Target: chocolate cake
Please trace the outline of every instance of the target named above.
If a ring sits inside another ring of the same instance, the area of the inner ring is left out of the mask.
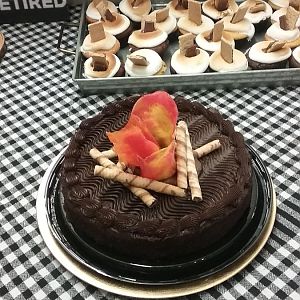
[[[101,151],[110,149],[112,145],[109,141],[106,133],[121,129],[127,122],[134,104],[139,97],[129,97],[109,104],[96,116],[83,121],[74,135],[65,153],[65,157],[61,172],[61,189],[64,200],[64,208],[67,218],[74,228],[81,236],[89,238],[97,248],[104,252],[132,261],[151,263],[170,261],[175,262],[187,256],[194,255],[213,245],[228,233],[237,223],[249,207],[252,187],[251,182],[252,172],[251,159],[244,142],[243,136],[234,130],[232,123],[225,119],[215,110],[207,109],[197,101],[191,102],[181,97],[175,98],[179,113],[178,121],[183,120],[187,123],[193,149],[201,146],[215,139],[220,139],[221,147],[198,160],[197,164],[201,166],[198,170],[199,178],[202,190],[203,200],[193,202],[189,193],[185,198],[171,196],[154,192],[150,192],[158,199],[153,206],[148,207],[121,184],[94,175],[94,170],[96,163],[89,155],[90,149],[95,147]]]

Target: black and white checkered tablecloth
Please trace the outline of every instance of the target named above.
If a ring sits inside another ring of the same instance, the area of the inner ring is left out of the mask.
[[[2,25],[0,29],[7,37],[8,51],[0,66],[0,124],[1,128],[0,161],[0,198],[0,257],[1,261],[0,276],[0,299],[124,299],[96,288],[79,280],[56,261],[51,254],[42,239],[37,226],[35,205],[37,192],[41,178],[51,161],[66,144],[81,120],[93,115],[108,102],[113,100],[115,96],[96,96],[82,97],[71,78],[73,57],[60,54],[55,48],[60,27],[59,23],[35,24]],[[229,117],[262,157],[273,179],[277,194],[278,206],[275,227],[266,245],[252,263],[231,279],[205,292],[180,298],[190,299],[300,299],[300,197],[299,184],[300,164],[299,160],[300,124],[300,87],[281,87],[273,89],[265,88],[191,92],[177,92],[189,98],[199,99],[206,105],[216,107],[223,113]],[[65,40],[74,45],[76,38],[76,30],[72,29],[65,33]],[[79,17],[79,9],[72,10],[74,21]]]

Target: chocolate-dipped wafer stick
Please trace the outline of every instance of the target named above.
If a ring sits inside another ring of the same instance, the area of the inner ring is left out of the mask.
[[[208,154],[221,147],[221,144],[219,140],[217,139],[218,140],[214,140],[192,151],[196,154],[197,158],[200,158]]]
[[[94,170],[94,174],[100,176],[104,178],[113,180],[130,185],[141,188],[148,189],[161,193],[168,194],[173,196],[184,197],[186,196],[185,190],[178,187],[154,180],[148,178],[144,178],[136,175],[126,173],[123,171],[116,168],[107,168],[100,166],[96,165]]]
[[[192,200],[197,201],[202,200],[202,193],[199,182],[198,175],[196,169],[194,157],[191,143],[187,125],[184,121],[180,121],[177,126],[182,126],[186,131],[187,159],[187,166],[188,182],[190,187],[192,198]]]
[[[186,142],[186,131],[185,127],[177,125],[176,130],[176,146],[175,150],[176,154],[177,174],[177,185],[178,187],[186,189],[187,187],[187,163]]]
[[[119,170],[123,171],[124,169],[124,165],[122,162],[118,162],[118,164],[115,164],[110,160],[102,155],[103,152],[101,152],[95,148],[90,149],[90,156],[94,159],[104,167],[112,168],[116,168]],[[133,194],[139,198],[149,207],[156,201],[156,198],[151,195],[147,190],[129,185],[130,184],[123,183],[123,185],[129,189]]]

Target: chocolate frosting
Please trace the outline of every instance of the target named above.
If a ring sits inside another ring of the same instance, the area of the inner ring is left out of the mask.
[[[109,250],[119,252],[123,242],[127,243],[121,252],[127,255],[148,258],[147,256],[163,257],[174,253],[174,246],[178,251],[177,255],[194,251],[213,242],[228,231],[241,216],[249,204],[249,195],[251,191],[251,161],[242,136],[235,131],[231,122],[225,120],[217,111],[205,108],[199,102],[190,102],[180,97],[175,98],[179,112],[179,120],[185,120],[188,124],[192,145],[194,149],[201,146],[214,139],[221,139],[221,148],[202,158],[199,179],[203,195],[203,201],[199,202],[192,201],[190,197],[182,198],[151,192],[157,199],[155,205],[149,208],[138,199],[127,189],[119,183],[104,179],[93,175],[95,162],[89,155],[89,150],[94,147],[101,151],[109,150],[112,146],[107,137],[106,132],[118,130],[126,124],[137,97],[131,97],[124,100],[119,100],[105,107],[100,114],[82,122],[71,140],[70,144],[65,153],[65,158],[61,174],[61,185],[65,203],[64,207],[68,218],[74,227],[88,236],[101,246]],[[213,233],[214,225],[218,232],[207,240],[201,242],[201,234]],[[196,239],[200,238],[200,242],[194,242],[194,249],[185,249],[185,242],[193,243]],[[219,226],[224,229],[221,234]]]

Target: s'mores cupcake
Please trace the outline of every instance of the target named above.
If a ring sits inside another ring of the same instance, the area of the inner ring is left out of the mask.
[[[166,64],[162,59],[158,53],[150,49],[140,49],[127,56],[125,63],[125,70],[127,75],[131,77],[144,77],[161,75],[165,74],[167,68]]]
[[[206,16],[202,15],[201,10],[201,3],[197,1],[191,0],[189,1],[188,2],[188,12],[187,16],[182,17],[179,19],[177,24],[179,33],[183,34],[190,33],[196,35],[202,32],[210,30],[214,27],[214,23],[211,19]]]
[[[300,68],[300,46],[298,46],[298,47],[294,49],[291,56],[289,60],[289,67],[294,68]]]
[[[149,15],[145,16],[142,22],[142,29],[133,31],[131,35],[129,36],[128,41],[129,50],[131,53],[139,49],[149,49],[153,50],[162,56],[168,47],[169,43],[168,38],[168,34],[165,32],[156,28],[155,21],[155,17]]]
[[[261,41],[251,46],[249,50],[246,55],[248,59],[248,63],[251,68],[255,70],[275,69],[279,69],[286,68],[288,60],[290,57],[292,52],[290,48],[285,45],[285,42],[275,41],[271,42],[267,41]]]
[[[246,57],[244,53],[238,50],[233,48],[231,43],[227,39],[227,35],[225,39],[224,35],[221,40],[221,49],[213,53],[210,57],[209,66],[212,71],[221,72],[232,72],[243,71],[248,69],[248,62]]]
[[[104,31],[109,33],[115,36],[120,43],[120,44],[122,48],[126,46],[127,46],[128,36],[132,33],[133,29],[133,27],[129,19],[125,15],[115,12],[111,11],[105,3],[100,3],[97,7],[101,16],[101,22],[103,25]]]
[[[207,70],[209,63],[209,55],[206,51],[199,48],[197,46],[194,42],[194,35],[190,33],[184,34],[186,35],[179,36],[179,49],[175,51],[171,58],[170,69],[171,74],[199,74],[204,72]]]
[[[155,16],[156,24],[156,28],[167,33],[168,35],[168,39],[171,41],[175,40],[177,36],[177,21],[175,17],[169,13],[169,9],[170,8],[167,7],[153,11],[150,15],[151,15]]]
[[[118,52],[120,48],[120,44],[116,37],[109,33],[104,31],[103,24],[100,22],[95,22],[88,25],[89,34],[85,38],[81,47],[81,51],[83,55],[87,58],[101,54],[105,54],[112,53],[114,54]]]
[[[279,17],[279,22],[273,23],[267,30],[265,35],[265,39],[269,41],[286,41],[286,45],[291,48],[294,48],[300,45],[300,31],[298,27],[296,26],[299,16],[299,12],[298,12],[293,8],[289,6],[285,15]]]
[[[91,1],[87,8],[86,13],[86,19],[88,23],[91,23],[99,21],[101,18],[101,16],[97,8],[97,7],[100,3],[104,3],[110,10],[110,11],[117,12],[118,10],[114,3],[110,1],[104,0],[94,0],[92,1]]]
[[[271,16],[271,22],[272,24],[278,22],[279,22],[281,16],[286,15],[287,11],[287,8],[281,8],[281,9],[274,11],[272,15]],[[299,13],[298,19],[297,19],[295,27],[300,27],[300,15]],[[300,11],[300,9],[295,9],[298,11]],[[299,3],[300,5],[300,0]]]
[[[248,7],[245,17],[247,19],[255,26],[255,31],[257,32],[261,32],[261,31],[266,29],[270,24],[270,20],[272,13],[273,12],[271,7],[269,4],[262,0],[247,0],[240,5],[244,5]]]
[[[227,16],[223,18],[224,24],[224,32],[230,36],[235,42],[237,48],[245,46],[253,37],[255,33],[255,28],[253,24],[247,19],[245,17],[246,14],[249,6],[241,5],[235,14],[231,16]]]
[[[223,21],[221,20],[216,23],[215,24],[213,29],[209,31],[204,32],[197,35],[195,41],[199,48],[200,48],[206,51],[211,55],[212,53],[217,51],[220,50],[221,46],[221,39],[223,34],[224,26]],[[231,39],[230,42],[233,48],[235,47],[235,44],[233,39]]]
[[[208,0],[204,2],[203,1],[202,9],[204,14],[211,18],[212,20],[217,21],[228,15],[232,15],[238,10],[238,6],[235,0]]]
[[[103,78],[122,77],[125,75],[125,71],[124,66],[125,65],[121,64],[120,59],[114,54],[109,54],[111,53],[107,54],[99,54],[98,56],[94,56],[87,59],[84,64],[84,77],[92,79],[95,78]]]
[[[167,5],[170,11],[170,14],[174,16],[177,20],[178,19],[187,15],[188,13],[188,0],[171,0]]]
[[[151,1],[149,0],[122,0],[119,4],[119,10],[131,20],[133,24],[134,28],[140,28],[141,23],[143,16],[147,15],[151,12],[152,6]]]

